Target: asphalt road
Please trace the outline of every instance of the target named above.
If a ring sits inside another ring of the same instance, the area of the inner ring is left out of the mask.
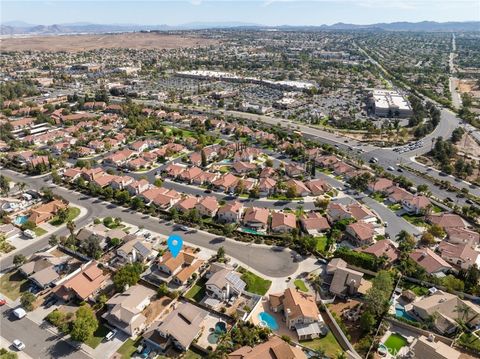
[[[88,212],[86,216],[76,221],[77,229],[85,226],[96,218],[100,218],[108,216],[122,218],[124,221],[167,236],[173,233],[181,234],[185,242],[214,250],[222,246],[225,248],[226,254],[244,263],[262,274],[272,277],[286,277],[298,270],[298,263],[294,261],[294,253],[286,248],[252,245],[221,237],[201,231],[194,233],[187,233],[180,231],[175,231],[171,224],[160,222],[158,218],[153,218],[147,215],[139,214],[134,211],[98,200],[61,187],[55,186],[48,182],[48,176],[40,178],[34,178],[22,175],[5,169],[5,174],[13,180],[25,182],[33,189],[39,189],[44,186],[51,186],[54,193],[61,196],[73,204],[85,207]],[[20,252],[28,256],[48,246],[48,235]],[[0,268],[4,270],[12,265],[13,255],[3,257],[0,263]],[[63,228],[54,233],[58,235],[67,234],[67,230]]]
[[[39,327],[36,323],[25,317],[19,320],[14,317],[11,313],[12,309],[7,305],[0,307],[1,319],[1,336],[11,342],[16,339],[18,339],[25,343],[26,347],[23,351],[31,357],[35,359],[48,359],[52,358],[77,359],[87,359],[91,357],[86,354],[73,347],[59,336],[49,331],[45,328]],[[15,351],[15,349],[11,348],[9,349]]]

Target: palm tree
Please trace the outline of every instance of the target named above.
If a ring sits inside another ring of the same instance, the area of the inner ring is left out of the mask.
[[[469,313],[471,312],[471,308],[467,305],[464,303],[458,304],[460,305],[455,306],[454,312],[457,312],[460,316],[461,314],[461,320],[464,321],[466,320],[464,319],[468,319]]]
[[[316,275],[311,284],[315,292],[315,297],[316,301],[318,296],[319,298],[319,294],[321,290],[321,288],[323,284],[323,277],[319,274],[320,275]]]
[[[74,222],[70,220],[71,221],[68,221],[66,226],[70,233],[71,238],[72,237],[74,236],[74,232],[76,228],[76,226],[75,222]]]
[[[411,235],[406,231],[405,230],[402,230],[397,234],[396,238],[398,242],[402,242],[408,240]]]

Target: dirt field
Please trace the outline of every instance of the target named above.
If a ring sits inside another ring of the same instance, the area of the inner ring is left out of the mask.
[[[480,146],[469,134],[465,133],[462,138],[456,145],[457,148],[459,152],[469,155],[475,158],[480,158]]]
[[[0,39],[0,48],[4,51],[24,51],[28,50],[41,51],[49,51],[56,52],[60,51],[75,52],[85,51],[103,48],[121,48],[144,49],[172,49],[190,47],[199,47],[211,45],[218,43],[216,40],[201,38],[151,33],[123,33],[119,34],[78,35],[46,36]]]

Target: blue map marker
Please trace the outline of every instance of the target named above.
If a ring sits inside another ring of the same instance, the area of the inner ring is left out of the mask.
[[[177,256],[180,252],[182,248],[183,244],[183,240],[180,235],[175,234],[173,234],[168,237],[167,242],[168,247],[174,258],[178,257]]]

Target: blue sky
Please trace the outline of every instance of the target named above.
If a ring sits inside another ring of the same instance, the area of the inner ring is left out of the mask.
[[[245,22],[269,25],[312,25],[331,24],[339,22],[361,24],[367,24],[379,22],[409,21],[414,22],[426,20],[439,21],[468,21],[480,19],[480,1],[476,0],[321,0],[312,1],[292,0],[262,0],[238,1],[222,0],[212,1],[208,0],[172,1],[153,0],[147,1],[114,0],[100,1],[83,1],[65,0],[61,1],[19,0],[15,1],[1,0],[1,22],[17,20],[35,24],[46,24],[84,22],[108,24],[118,23],[141,24],[163,24],[174,25],[192,22]]]

